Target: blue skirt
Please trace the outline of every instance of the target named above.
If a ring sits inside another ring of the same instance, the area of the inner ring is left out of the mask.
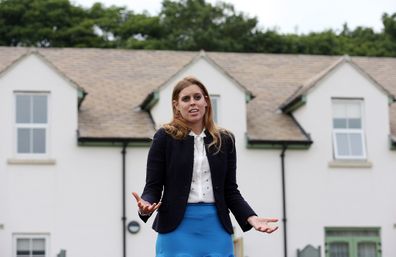
[[[233,243],[231,235],[226,232],[219,219],[215,205],[212,203],[195,203],[193,204],[188,204],[185,213],[184,217],[180,225],[174,231],[167,233],[159,233],[157,238],[156,247],[156,257],[235,257],[233,253]]]

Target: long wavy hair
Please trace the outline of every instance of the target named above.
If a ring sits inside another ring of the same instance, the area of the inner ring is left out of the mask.
[[[181,80],[177,83],[173,90],[172,97],[172,105],[173,117],[171,121],[163,126],[166,132],[176,139],[183,139],[188,135],[191,130],[187,124],[185,120],[180,113],[175,107],[174,102],[179,100],[179,95],[181,91],[189,86],[194,85],[198,86],[202,91],[205,101],[206,99],[207,105],[206,110],[203,119],[203,127],[209,132],[213,139],[213,141],[209,144],[208,148],[214,146],[217,154],[221,150],[222,140],[221,134],[230,135],[230,132],[222,128],[218,127],[215,123],[213,119],[213,111],[210,96],[205,86],[196,78],[192,76],[187,76]],[[229,137],[232,139],[232,136]]]

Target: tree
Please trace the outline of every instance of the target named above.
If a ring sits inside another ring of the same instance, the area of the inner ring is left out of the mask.
[[[396,56],[396,13],[392,14],[384,13],[382,17],[384,28],[383,32],[375,32],[372,28],[358,27],[352,30],[345,23],[340,33],[330,30],[300,35],[294,34],[282,34],[275,30],[266,30],[258,28],[258,20],[236,11],[232,5],[222,2],[213,5],[203,0],[181,0],[177,1],[163,0],[160,14],[151,16],[147,13],[136,13],[123,7],[112,6],[106,7],[100,3],[93,4],[91,8],[85,8],[71,4],[69,0],[0,0],[0,45],[13,46],[60,47],[83,47],[149,49],[194,50],[245,52],[287,53],[334,55],[348,54],[353,55],[380,56]]]
[[[116,37],[118,38],[120,47],[128,48],[149,49],[162,49],[163,47],[162,36],[163,38],[163,30],[160,24],[158,16],[150,16],[146,13],[140,14],[135,14],[132,12],[128,12],[124,14],[124,19],[122,24],[118,28],[114,30]]]
[[[382,21],[384,26],[384,30],[385,34],[392,38],[394,40],[396,40],[396,13],[392,14],[394,15],[389,15],[386,13],[384,13],[382,17]]]
[[[87,14],[83,8],[74,6],[70,4],[69,0],[2,0],[0,3],[0,44],[12,46],[36,46],[40,47],[71,46],[83,46],[88,47],[101,45],[102,41],[95,33],[93,28],[94,22],[87,18]]]
[[[214,6],[204,0],[183,0],[176,2],[168,0],[164,0],[162,4],[162,9],[160,13],[160,25],[162,25],[164,46],[169,49],[192,50],[204,49],[210,51],[243,51],[247,48],[246,44],[252,36],[257,24],[257,18],[248,18],[242,13],[236,13],[232,5],[221,2]]]

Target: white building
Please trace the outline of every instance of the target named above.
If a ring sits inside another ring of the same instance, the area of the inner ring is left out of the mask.
[[[253,231],[242,233],[236,223],[235,237],[238,251],[243,250],[242,256],[296,257],[308,256],[297,252],[310,245],[306,250],[319,249],[321,257],[396,257],[396,169],[396,58],[341,57],[290,55],[83,49],[37,49],[0,47],[0,196],[0,257],[39,256],[54,257],[63,251],[67,257],[129,257],[154,256],[156,234],[151,228],[152,219],[145,225],[138,217],[132,191],[141,192],[144,185],[146,160],[151,138],[157,128],[171,119],[170,95],[176,82],[187,75],[195,75],[206,85],[214,100],[218,125],[234,131],[238,152],[238,180],[241,192],[260,216],[280,218],[279,230],[270,236]],[[140,225],[140,230],[134,234],[125,229],[134,220]]]

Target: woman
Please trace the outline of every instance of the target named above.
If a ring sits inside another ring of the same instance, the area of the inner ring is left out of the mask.
[[[194,77],[186,77],[177,84],[173,91],[172,98],[173,120],[155,133],[148,156],[145,188],[141,197],[136,192],[132,192],[136,200],[141,218],[145,223],[153,212],[159,210],[152,226],[158,233],[156,252],[156,257],[202,257],[206,256],[227,257],[233,257],[233,245],[231,236],[233,230],[229,214],[230,209],[243,231],[247,231],[253,227],[258,231],[271,233],[278,228],[269,225],[270,221],[276,223],[277,219],[259,218],[240,194],[236,181],[236,154],[233,134],[214,125],[211,102],[208,92],[204,85]]]

